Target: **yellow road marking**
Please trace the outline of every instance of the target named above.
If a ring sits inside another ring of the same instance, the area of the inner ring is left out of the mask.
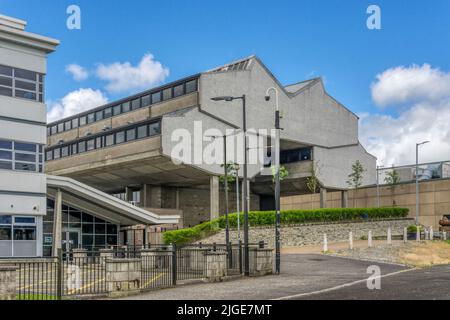
[[[166,273],[161,272],[163,273],[161,273],[148,281],[142,286],[145,287],[152,282],[153,282],[163,276]]]

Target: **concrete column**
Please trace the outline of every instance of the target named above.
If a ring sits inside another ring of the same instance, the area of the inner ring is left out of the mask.
[[[346,190],[342,190],[341,193],[341,207],[344,208],[348,208],[348,191]]]
[[[125,198],[127,202],[133,201],[133,191],[130,187],[126,187],[125,190]]]
[[[58,189],[56,193],[54,205],[54,209],[53,232],[53,239],[52,252],[52,256],[55,257],[57,256],[58,250],[62,248],[62,241],[61,237],[62,231],[62,193],[60,189]]]
[[[144,247],[147,248],[148,248],[149,244],[149,234],[150,228],[147,224],[145,227],[144,234]]]
[[[320,191],[320,208],[327,208],[327,190],[325,188],[321,188]]]
[[[17,288],[16,287],[17,283],[16,279],[17,273],[17,267],[12,265],[7,265],[3,266],[0,266],[0,300],[16,300],[16,292]]]
[[[141,201],[143,206],[149,208],[162,208],[162,187],[153,185],[144,184],[141,190],[141,194],[142,198]]]
[[[219,177],[217,176],[212,176],[210,179],[210,221],[219,217],[219,200],[220,196],[219,189]]]
[[[130,292],[136,292],[140,289],[141,267],[141,259],[106,259],[106,284],[107,290],[111,296],[118,296],[123,295]]]

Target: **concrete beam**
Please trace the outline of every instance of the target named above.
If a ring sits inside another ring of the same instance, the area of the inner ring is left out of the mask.
[[[220,193],[219,190],[219,177],[217,176],[212,176],[210,179],[210,221],[219,217],[219,209],[220,211],[219,204]]]

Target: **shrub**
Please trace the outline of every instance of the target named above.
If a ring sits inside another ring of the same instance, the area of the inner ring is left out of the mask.
[[[324,222],[345,221],[386,218],[399,218],[408,216],[409,209],[404,208],[338,208],[334,209],[298,210],[289,210],[281,211],[281,224],[297,224],[315,222]],[[164,233],[163,238],[165,243],[170,243],[181,244],[194,242],[218,232],[226,227],[226,219],[224,215],[212,221],[203,223],[191,228],[182,229],[173,231],[168,231]],[[257,226],[274,225],[276,216],[275,211],[250,211],[248,217],[250,226]],[[229,214],[229,223],[230,227],[237,227],[237,213]],[[240,223],[243,227],[244,219],[242,212],[240,215]]]
[[[411,225],[407,227],[407,232],[410,233],[416,233],[418,228],[421,232],[423,228],[422,226]]]

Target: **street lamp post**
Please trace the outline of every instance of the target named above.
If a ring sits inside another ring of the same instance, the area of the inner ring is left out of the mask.
[[[431,142],[429,141],[424,141],[420,143],[416,143],[416,162],[415,177],[416,197],[416,217],[415,221],[418,226],[419,223],[419,200],[419,189],[418,170],[418,156],[419,146]]]
[[[276,213],[275,236],[275,253],[276,251],[275,260],[276,260],[275,267],[276,274],[280,274],[281,254],[280,231],[281,218],[280,213],[280,148],[280,114],[279,107],[278,90],[273,87],[267,89],[265,98],[268,102],[270,99],[270,93],[273,92],[275,93],[275,105],[276,109],[275,114],[275,173],[275,205]]]
[[[246,94],[236,97],[231,96],[227,96],[215,97],[211,99],[214,101],[225,101],[230,102],[234,100],[242,100],[243,116],[243,121],[244,143],[244,155],[243,178],[243,193],[244,201],[243,205],[244,217],[244,273],[246,276],[250,276],[249,265],[249,242],[248,209],[248,201],[247,174],[247,139],[246,116]]]

